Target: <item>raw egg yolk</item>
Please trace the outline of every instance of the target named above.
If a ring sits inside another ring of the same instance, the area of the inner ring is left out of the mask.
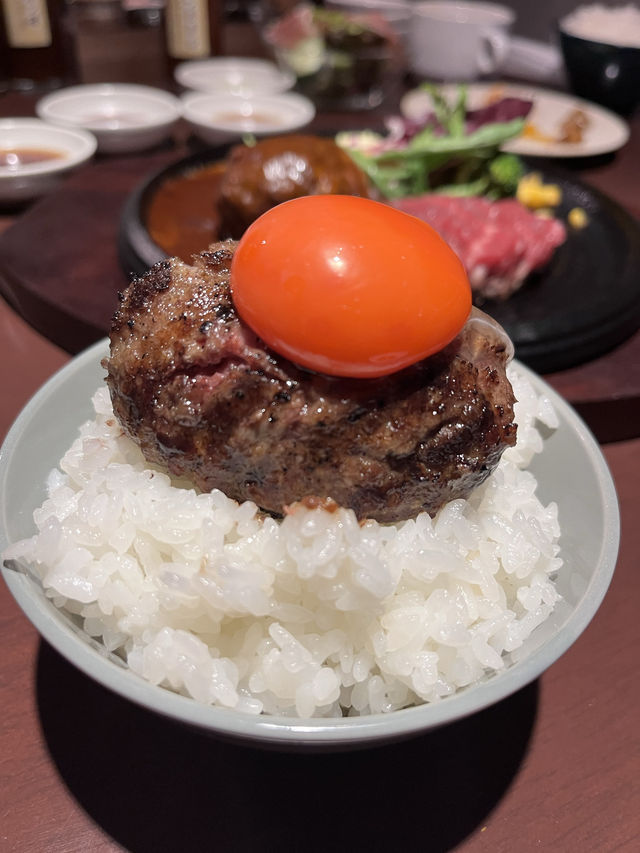
[[[354,196],[318,195],[289,200],[267,211],[249,227],[237,245],[231,268],[231,290],[238,314],[263,341],[277,353],[302,366],[329,375],[349,377],[378,377],[393,373],[442,349],[459,333],[471,310],[471,290],[464,267],[453,251],[429,225],[386,204]]]

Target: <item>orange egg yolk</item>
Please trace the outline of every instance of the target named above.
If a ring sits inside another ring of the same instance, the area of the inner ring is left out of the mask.
[[[467,319],[471,306],[471,290],[465,270],[455,253],[429,225],[386,204],[353,196],[317,195],[287,201],[267,211],[249,227],[237,245],[231,268],[231,290],[238,314],[271,349],[301,366],[330,375],[360,378],[384,376],[404,368],[442,349],[457,335]]]

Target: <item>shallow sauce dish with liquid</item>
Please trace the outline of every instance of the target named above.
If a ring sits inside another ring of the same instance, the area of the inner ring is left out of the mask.
[[[315,109],[311,101],[302,95],[288,92],[271,95],[237,95],[188,92],[181,97],[184,118],[195,134],[210,145],[222,144],[240,138],[244,133],[258,137],[288,132],[306,126],[315,117]]]
[[[89,133],[81,129],[60,128],[37,119],[17,118],[0,120],[0,203],[14,204],[30,200],[53,189],[70,170],[91,158],[96,150],[96,139]]]

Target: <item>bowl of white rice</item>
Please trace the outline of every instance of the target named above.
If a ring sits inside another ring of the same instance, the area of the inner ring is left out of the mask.
[[[595,3],[579,6],[559,21],[559,38],[569,85],[572,91],[579,96],[607,107],[623,115],[630,115],[637,107],[640,100],[640,7],[633,3],[610,6]]]
[[[104,340],[75,358],[37,393],[16,420],[0,452],[0,541],[4,579],[26,616],[53,647],[89,677],[145,708],[218,735],[281,748],[341,748],[386,742],[423,732],[484,709],[534,680],[568,649],[590,622],[604,596],[614,570],[619,540],[619,517],[614,485],[596,442],[573,410],[542,380],[517,361],[508,367],[517,400],[518,443],[506,451],[497,469],[467,500],[452,501],[433,518],[425,514],[395,525],[357,522],[350,510],[296,507],[281,520],[262,515],[252,503],[236,504],[220,492],[204,494],[148,465],[114,418],[100,362],[109,350]]]

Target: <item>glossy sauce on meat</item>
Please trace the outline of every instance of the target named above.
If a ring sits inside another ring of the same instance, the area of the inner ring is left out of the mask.
[[[188,262],[193,254],[203,251],[209,244],[218,239],[220,220],[217,205],[225,163],[219,161],[170,178],[163,182],[150,199],[145,212],[145,225],[154,242],[170,256],[175,256]]]
[[[281,202],[305,195],[335,193],[368,197],[370,193],[368,179],[345,152],[330,139],[294,134],[265,139],[252,146],[238,145],[232,148],[226,160],[193,169],[185,174],[169,178],[159,186],[150,199],[144,214],[146,227],[155,243],[169,255],[189,262],[192,255],[202,251],[214,241],[223,237],[239,238],[247,227],[262,213]]]
[[[369,197],[371,190],[368,179],[362,170],[356,166],[350,156],[331,139],[300,134],[268,138],[252,146],[237,146],[231,150],[221,185],[218,206],[221,216],[221,236],[239,239],[250,224],[260,215],[279,203],[306,195],[339,194]]]

